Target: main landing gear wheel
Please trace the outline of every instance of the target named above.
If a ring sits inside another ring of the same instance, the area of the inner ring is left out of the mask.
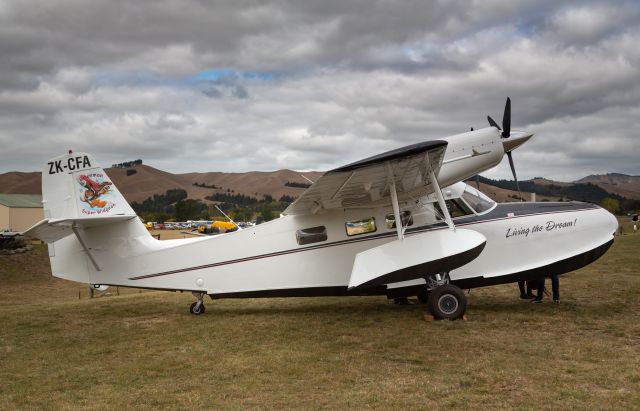
[[[200,315],[204,313],[205,312],[205,308],[203,300],[203,298],[205,294],[204,292],[194,292],[192,293],[197,299],[197,301],[191,304],[190,309],[190,313],[196,315]]]
[[[437,287],[429,293],[427,305],[429,311],[436,319],[457,319],[462,318],[466,310],[466,298],[463,291],[457,286],[450,284],[446,284]]]

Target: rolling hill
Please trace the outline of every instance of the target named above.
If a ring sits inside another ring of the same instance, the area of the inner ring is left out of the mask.
[[[633,176],[617,173],[611,173],[603,175],[590,175],[579,180],[575,181],[575,183],[590,183],[598,186],[609,192],[628,198],[635,199],[640,199],[640,176]]]
[[[230,192],[258,198],[269,195],[278,200],[283,195],[297,197],[304,191],[304,187],[292,187],[284,184],[291,182],[303,185],[308,183],[300,172],[287,169],[269,172],[254,171],[242,173],[233,173],[215,172],[174,174],[146,165],[138,165],[128,168],[109,168],[105,170],[122,193],[129,202],[140,202],[156,194],[164,194],[168,189],[180,188],[185,190],[189,198],[200,199],[204,201],[205,197],[218,192]],[[611,194],[629,199],[640,200],[640,176],[632,176],[616,173],[601,175],[591,175],[570,183],[537,178],[520,182],[525,200],[530,200],[530,192],[536,187],[538,201],[553,201],[563,198],[571,198],[570,193],[586,185],[594,185]],[[37,172],[9,172],[0,175],[0,193],[19,194],[41,194],[41,174]],[[495,200],[501,202],[516,201],[518,194],[513,183],[506,180],[493,180],[481,178],[480,189]],[[304,172],[304,176],[312,180],[316,180],[324,173],[320,172]],[[473,180],[469,183],[475,186],[477,182]],[[136,170],[133,175],[127,170]]]
[[[285,195],[295,197],[304,191],[304,188],[290,187],[285,185],[288,181],[303,184],[309,184],[300,173],[292,170],[281,170],[270,172],[225,173],[219,172],[174,174],[157,169],[147,165],[138,165],[127,169],[123,168],[106,168],[105,170],[114,183],[129,202],[140,202],[156,194],[164,194],[168,189],[180,188],[187,191],[188,197],[202,200],[213,193],[231,191],[235,193],[260,198],[267,194],[277,199]],[[0,193],[15,194],[41,194],[41,172],[9,172],[0,175]],[[324,173],[318,172],[304,172],[305,176],[314,181]],[[194,186],[194,182],[208,186],[215,186],[215,189],[206,187]],[[136,170],[135,174],[128,175],[127,170]]]

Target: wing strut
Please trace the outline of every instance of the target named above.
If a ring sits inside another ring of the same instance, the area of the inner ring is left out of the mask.
[[[97,271],[101,271],[101,269],[94,258],[86,244],[81,237],[77,226],[74,222],[71,227],[71,228],[79,242],[83,248],[91,262]]]
[[[451,230],[455,230],[455,227],[453,223],[447,207],[442,193],[436,177],[432,169],[429,167],[429,178],[433,187],[439,204],[442,211],[444,215],[445,220]]]
[[[390,196],[392,201],[393,210],[394,214],[398,238],[401,242],[404,237],[402,222],[401,217],[400,219],[399,205],[397,196],[395,180],[392,169],[391,165],[388,161],[386,164],[386,168],[389,185]]]

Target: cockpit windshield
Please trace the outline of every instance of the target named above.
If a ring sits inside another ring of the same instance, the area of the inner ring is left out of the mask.
[[[496,203],[484,194],[471,186],[467,185],[462,195],[462,197],[468,205],[472,207],[475,211],[478,214],[482,213],[491,209]]]

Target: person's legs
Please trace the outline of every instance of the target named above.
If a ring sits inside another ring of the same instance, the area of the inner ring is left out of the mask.
[[[525,299],[527,296],[526,297],[525,286],[525,282],[523,281],[518,281],[518,285],[520,293],[520,297],[521,299]]]
[[[551,276],[552,288],[553,300],[556,302],[560,301],[559,300],[559,276],[557,275],[553,275]]]
[[[529,280],[529,281],[526,282],[527,296],[530,298],[535,298],[535,296],[533,293],[533,289],[535,285],[535,282],[533,282]]]
[[[537,295],[535,299],[531,302],[537,303],[539,303],[542,301],[544,294],[545,279],[539,279],[541,280],[537,280]]]

